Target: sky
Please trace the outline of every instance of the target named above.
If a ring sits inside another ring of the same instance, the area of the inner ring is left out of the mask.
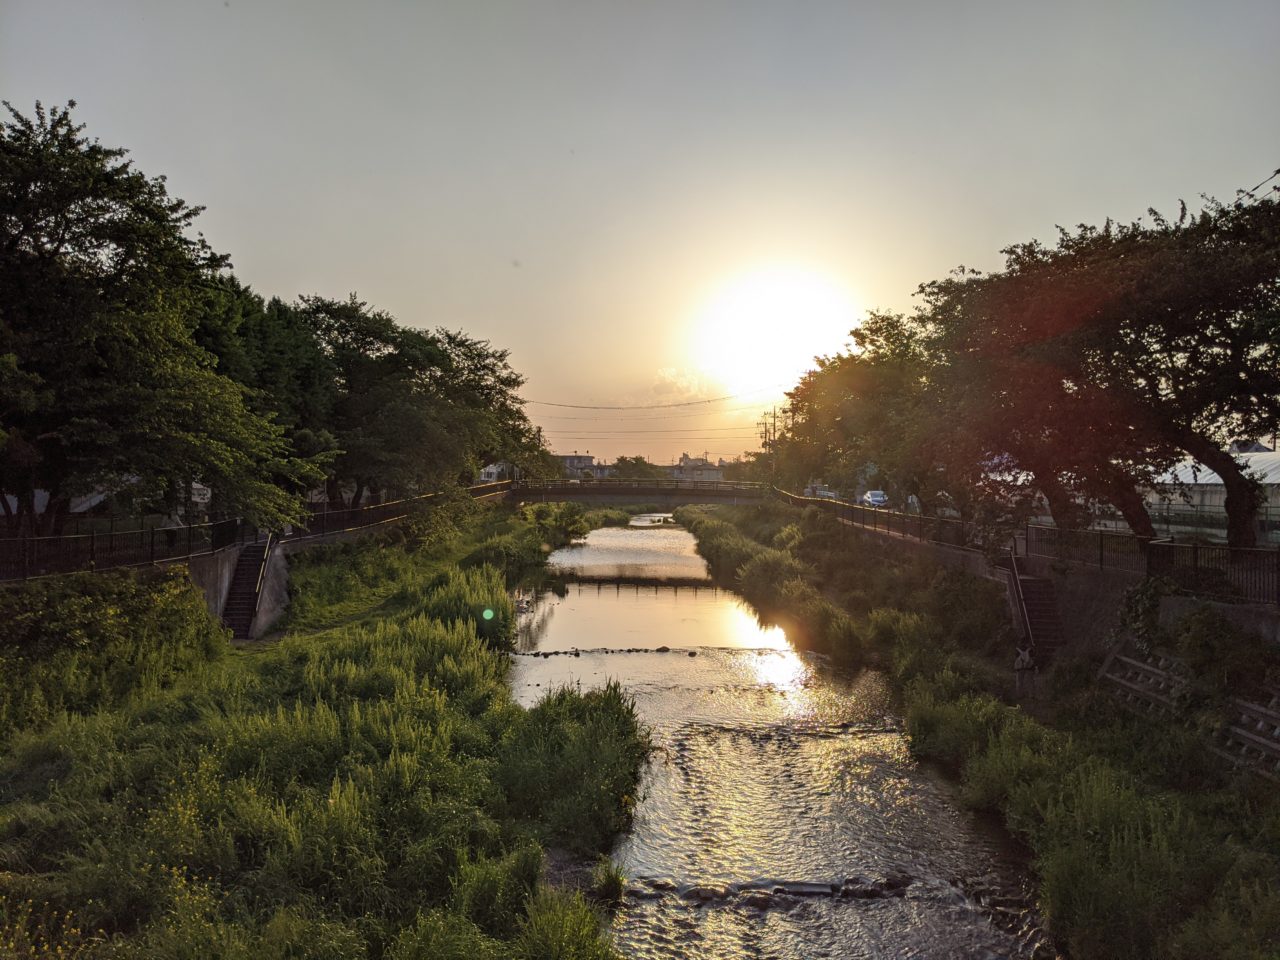
[[[818,355],[838,352],[867,309],[910,311],[917,286],[962,265],[995,270],[1007,244],[1056,237],[1055,226],[1132,219],[1208,195],[1228,200],[1279,168],[1280,4],[1272,0],[1126,0],[1006,3],[701,0],[446,2],[0,0],[0,95],[22,110],[74,99],[88,134],[128,150],[142,172],[167,176],[171,193],[207,208],[198,225],[216,249],[231,255],[237,275],[266,296],[357,295],[409,326],[462,329],[510,352],[511,364],[528,378],[523,394],[554,451],[669,460],[683,452],[728,458],[759,446],[755,424]]]

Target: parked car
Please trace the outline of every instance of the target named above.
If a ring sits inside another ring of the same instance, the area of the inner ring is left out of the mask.
[[[886,493],[881,490],[872,490],[864,493],[861,498],[861,503],[865,506],[876,508],[887,508],[889,504],[889,499]]]

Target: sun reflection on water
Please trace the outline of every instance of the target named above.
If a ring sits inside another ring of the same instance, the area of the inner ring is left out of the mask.
[[[801,689],[809,668],[793,650],[779,650],[775,652],[763,653],[754,658],[752,665],[757,681],[761,684],[779,691],[791,692]]]

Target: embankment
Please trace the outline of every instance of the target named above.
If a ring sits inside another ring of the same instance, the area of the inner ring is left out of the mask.
[[[960,779],[964,799],[976,808],[995,811],[1031,851],[1040,879],[1040,906],[1062,949],[1074,958],[1274,958],[1280,948],[1280,806],[1271,783],[1231,773],[1211,755],[1201,734],[1183,725],[1130,716],[1092,682],[1099,664],[1088,655],[1057,664],[1032,713],[1013,704],[1004,611],[995,585],[850,534],[824,515],[771,505],[758,508],[684,509],[677,516],[695,535],[716,576],[743,594],[763,616],[792,627],[797,642],[848,663],[881,666],[901,690],[914,751],[939,761]],[[1227,634],[1202,615],[1187,643],[1208,643]]]
[[[505,680],[514,614],[506,585],[512,569],[487,563],[499,538],[520,558],[536,558],[564,515],[533,517],[470,506],[424,515],[390,536],[320,549],[297,563],[287,633],[280,643],[251,651],[232,651],[193,587],[173,577],[150,581],[128,573],[94,578],[117,592],[78,600],[70,594],[43,594],[39,636],[15,655],[30,679],[48,662],[53,687],[66,672],[66,650],[79,647],[74,673],[115,657],[121,642],[76,632],[86,624],[117,617],[124,637],[143,622],[139,610],[158,588],[175,590],[177,610],[201,620],[188,643],[162,607],[155,606],[156,630],[183,650],[211,642],[218,656],[170,656],[163,669],[141,656],[152,633],[135,634],[135,678],[118,675],[105,694],[13,716],[15,729],[0,757],[0,943],[14,955],[102,958],[234,958],[611,957],[598,914],[580,895],[548,889],[541,878],[544,845],[600,853],[627,821],[649,745],[631,704],[614,685],[591,693],[557,692],[527,711],[514,703]]]

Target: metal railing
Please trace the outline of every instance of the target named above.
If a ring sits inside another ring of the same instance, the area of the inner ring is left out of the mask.
[[[1025,529],[1026,554],[1139,575],[1168,577],[1190,593],[1219,598],[1280,604],[1280,548],[1243,548],[1217,544],[1182,543],[1103,531],[1067,530],[1030,523]]]
[[[181,561],[211,555],[228,548],[255,541],[268,534],[238,518],[209,523],[44,537],[0,538],[0,582],[81,571],[92,571]],[[305,522],[288,528],[276,537],[282,541],[312,538],[392,523],[407,518],[416,507],[441,498],[444,494],[435,493],[384,503],[332,510],[325,505],[311,509]],[[466,488],[474,499],[483,500],[506,494],[511,488],[510,480]]]
[[[784,502],[801,507],[815,507],[830,513],[843,522],[875,531],[902,537],[966,548],[978,547],[978,530],[974,524],[957,519],[905,513],[832,499],[800,496],[775,487],[774,494]]]
[[[1128,534],[1094,530],[1066,530],[1038,524],[1025,525],[1025,554],[1144,576],[1162,576],[1171,579],[1189,593],[1210,597],[1280,604],[1280,548],[1235,548],[1220,544],[1177,543],[1167,540],[1151,540]],[[982,530],[974,524],[960,520],[902,513],[824,498],[803,497],[775,488],[775,496],[791,505],[823,509],[844,522],[886,534],[971,549],[982,549]]]

